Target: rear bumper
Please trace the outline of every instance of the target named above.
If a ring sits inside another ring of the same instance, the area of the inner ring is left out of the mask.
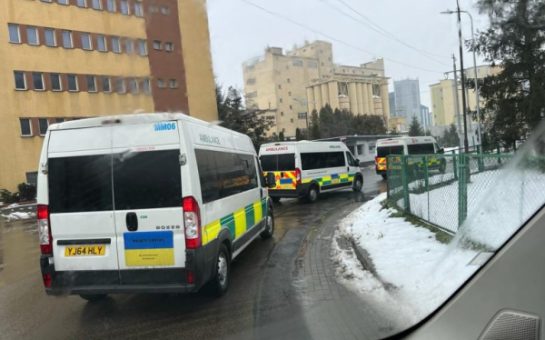
[[[93,270],[57,271],[49,256],[41,255],[40,264],[42,275],[50,277],[50,285],[45,287],[45,292],[50,295],[88,294],[123,293],[189,293],[198,291],[213,275],[218,242],[212,242],[196,250],[186,250],[186,268],[133,269],[127,270]],[[193,279],[191,283],[187,280],[188,272],[192,273]]]
[[[293,190],[289,190],[279,189],[277,190],[273,189],[269,189],[269,196],[272,197],[293,198],[297,198],[306,196],[308,194],[308,190],[310,186],[311,185],[307,183],[305,184],[300,184]]]

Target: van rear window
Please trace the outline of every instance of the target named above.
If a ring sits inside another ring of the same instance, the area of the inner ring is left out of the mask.
[[[403,154],[403,146],[380,146],[382,147],[377,147],[377,157],[386,157],[391,154]]]
[[[260,157],[261,166],[264,171],[290,171],[295,170],[296,166],[295,165],[295,154],[292,153],[288,154],[264,155]]]
[[[303,170],[310,170],[315,169],[337,167],[341,167],[346,165],[344,154],[343,152],[325,152],[323,153],[301,153],[302,166]]]
[[[55,213],[87,212],[94,211],[145,209],[172,207],[179,207],[181,203],[181,180],[179,160],[179,150],[160,151],[116,154],[112,155],[103,155],[57,158],[50,158],[48,168],[50,212]],[[112,168],[114,181],[112,182]],[[115,205],[112,203],[115,196]]]
[[[430,143],[428,144],[420,144],[408,145],[408,153],[411,154],[434,154],[435,150],[434,149],[434,145]]]
[[[51,213],[62,213],[96,211],[113,210],[112,197],[111,166],[112,160],[111,155],[95,155],[93,156],[67,157],[65,158],[49,158],[48,165],[49,205]]]

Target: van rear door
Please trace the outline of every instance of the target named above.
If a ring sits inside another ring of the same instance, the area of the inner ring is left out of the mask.
[[[112,148],[113,152],[113,173],[115,229],[118,236],[117,241],[121,284],[172,283],[179,283],[182,278],[179,270],[185,266],[185,242],[183,224],[179,128],[177,120],[164,122],[114,126],[112,130],[113,136]]]
[[[118,283],[118,268],[117,239],[114,222],[112,194],[112,185],[111,128],[106,126],[89,128],[51,131],[48,147],[48,183],[50,218],[55,266],[56,271],[104,271],[104,276],[100,279],[105,283]]]

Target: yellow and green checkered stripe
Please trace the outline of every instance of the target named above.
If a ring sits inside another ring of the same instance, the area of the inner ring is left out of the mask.
[[[304,184],[309,183],[313,181],[317,182],[320,187],[325,186],[334,185],[336,184],[353,182],[355,174],[355,173],[349,174],[351,173],[342,173],[340,174],[334,174],[327,176],[320,177],[314,178],[307,178],[302,180],[303,185]]]
[[[217,238],[222,229],[228,229],[230,234],[231,240],[233,241],[237,239],[260,222],[263,218],[267,216],[267,211],[268,207],[267,202],[267,198],[264,198],[234,212],[212,222],[203,227],[202,238],[202,244],[205,245],[211,242]]]

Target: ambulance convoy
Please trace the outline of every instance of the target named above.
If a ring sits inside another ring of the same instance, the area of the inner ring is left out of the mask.
[[[285,197],[304,197],[314,202],[320,193],[347,188],[359,191],[363,185],[363,176],[358,162],[342,142],[288,142],[263,145],[258,158],[251,140],[248,136],[181,114],[142,114],[95,118],[51,124],[45,136],[39,165],[37,199],[37,211],[42,279],[47,294],[77,294],[90,301],[101,299],[110,293],[149,292],[195,292],[206,284],[218,295],[222,295],[229,286],[232,261],[257,237],[270,238],[274,231],[273,201]]]

